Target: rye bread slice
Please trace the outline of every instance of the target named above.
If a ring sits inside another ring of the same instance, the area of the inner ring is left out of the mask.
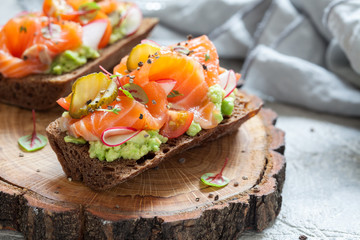
[[[194,137],[191,137],[185,134],[175,139],[169,139],[167,143],[161,145],[159,151],[150,153],[138,160],[129,160],[119,159],[112,162],[101,161],[95,158],[93,159],[88,156],[89,144],[79,145],[72,143],[67,143],[63,140],[67,133],[61,131],[59,125],[59,118],[52,122],[46,129],[49,141],[66,175],[77,181],[81,181],[89,187],[95,190],[106,190],[134,177],[148,169],[156,167],[161,162],[189,149],[203,144],[209,141],[215,140],[225,135],[233,133],[238,130],[241,124],[258,113],[262,105],[262,101],[258,98],[254,96],[249,96],[240,90],[234,103],[235,107],[233,113],[230,117],[226,118],[215,128],[207,130],[203,130]]]
[[[36,74],[21,78],[5,78],[0,73],[0,102],[10,104],[29,109],[46,110],[56,105],[56,100],[70,93],[72,84],[77,78],[90,73],[100,71],[99,66],[100,64],[106,69],[112,70],[113,67],[120,62],[121,58],[129,53],[132,48],[148,35],[158,22],[158,19],[154,18],[144,18],[140,27],[136,33],[130,36],[104,48],[100,50],[100,57],[90,61],[81,67],[72,71],[61,75],[41,74]]]

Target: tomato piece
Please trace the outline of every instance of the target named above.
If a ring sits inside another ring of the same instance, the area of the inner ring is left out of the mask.
[[[61,98],[56,101],[61,107],[67,111],[69,111],[71,101],[72,95],[73,94],[69,94],[68,96],[64,98],[64,97]]]
[[[168,138],[175,138],[180,136],[186,132],[189,128],[193,120],[194,116],[195,115],[191,112],[187,111],[183,111],[169,110],[168,113],[168,120],[160,131],[160,134]]]

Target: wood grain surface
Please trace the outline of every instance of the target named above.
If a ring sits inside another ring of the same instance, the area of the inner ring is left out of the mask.
[[[78,182],[72,181],[65,176],[50,145],[35,153],[24,153],[18,148],[17,139],[21,136],[32,132],[31,111],[0,104],[0,206],[0,228],[16,229],[22,232],[27,239],[150,239],[233,239],[246,229],[262,230],[272,222],[280,211],[282,186],[285,178],[284,141],[284,133],[274,127],[276,114],[270,110],[264,109],[256,116],[248,121],[235,133],[186,152],[173,158],[125,183],[104,192],[96,192]],[[207,172],[219,172],[227,156],[230,160],[223,173],[232,180],[226,187],[220,188],[210,187],[201,183],[200,176]],[[45,126],[62,113],[60,109],[54,109],[49,112],[37,112],[37,125],[40,133],[45,134]]]

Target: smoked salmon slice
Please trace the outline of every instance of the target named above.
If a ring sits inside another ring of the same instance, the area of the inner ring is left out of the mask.
[[[4,77],[22,77],[34,73],[42,73],[49,69],[52,59],[60,53],[68,49],[72,50],[78,47],[82,44],[82,31],[81,26],[76,23],[68,21],[61,21],[43,16],[39,13],[28,13],[11,19],[2,27],[0,34],[0,71]]]
[[[180,95],[167,99],[171,104],[171,109],[182,110],[186,110],[194,113],[194,121],[200,124],[203,129],[209,129],[215,127],[219,124],[219,120],[214,115],[221,114],[219,109],[217,109],[215,104],[211,102],[208,96],[209,87],[219,83],[219,64],[218,55],[215,47],[211,41],[205,36],[201,36],[160,50],[157,56],[152,57],[150,63],[146,62],[142,67],[127,74],[126,71],[126,58],[122,59],[119,65],[114,68],[114,73],[119,73],[125,76],[119,81],[123,84],[129,83],[130,78],[126,76],[135,76],[132,81],[139,83],[148,81],[153,82],[159,81],[165,79],[171,79],[177,81],[173,90],[177,91]],[[189,54],[182,54],[170,49],[180,46],[189,49]]]

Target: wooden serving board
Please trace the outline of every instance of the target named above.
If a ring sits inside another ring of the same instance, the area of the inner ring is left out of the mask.
[[[190,150],[163,163],[156,169],[151,169],[131,180],[105,192],[96,192],[78,182],[71,181],[64,174],[50,145],[39,151],[31,153],[22,152],[17,143],[18,137],[32,133],[32,116],[30,111],[0,104],[0,228],[14,229],[22,232],[27,239],[235,239],[244,229],[262,230],[270,224],[279,213],[282,201],[281,192],[285,177],[284,140],[284,132],[274,127],[277,114],[267,109],[262,109],[260,113],[242,125],[237,132],[201,147]],[[230,160],[223,174],[232,180],[227,186],[220,188],[205,186],[199,179],[205,172],[219,172],[227,156]],[[61,114],[61,109],[54,109],[49,112],[37,112],[38,132],[45,134],[46,125]]]

